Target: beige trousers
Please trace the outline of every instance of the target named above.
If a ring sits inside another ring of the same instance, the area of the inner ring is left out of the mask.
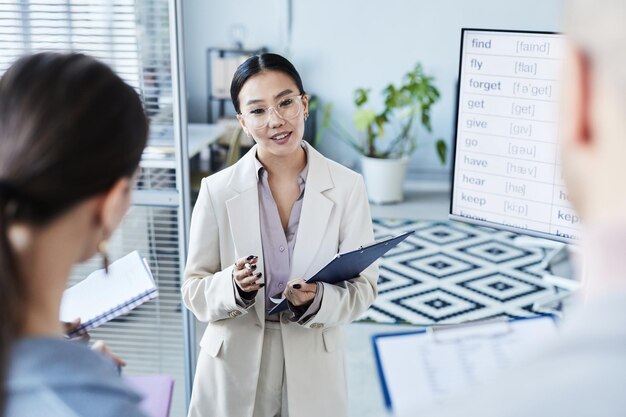
[[[288,417],[287,406],[287,393],[285,379],[285,368],[282,335],[279,322],[274,322],[266,321],[265,326],[263,346],[259,378],[256,394],[253,417]]]

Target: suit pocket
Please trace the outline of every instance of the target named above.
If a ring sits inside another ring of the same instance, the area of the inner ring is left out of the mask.
[[[326,352],[332,352],[336,350],[339,343],[339,335],[337,329],[330,329],[322,331],[322,336]]]
[[[200,343],[202,351],[206,353],[212,357],[217,357],[221,349],[224,342],[224,337],[222,333],[216,330],[210,323],[205,331]]]

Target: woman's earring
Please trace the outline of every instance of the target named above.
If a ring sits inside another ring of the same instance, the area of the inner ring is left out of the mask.
[[[103,267],[105,271],[107,275],[109,271],[109,261],[108,248],[108,244],[107,240],[102,240],[98,245],[98,252],[101,256],[103,261]]]
[[[8,238],[13,247],[16,252],[23,252],[28,246],[30,242],[31,238],[30,231],[27,226],[23,225],[9,225],[8,234]]]
[[[304,120],[306,121],[307,120],[309,116],[308,112],[304,114]]]

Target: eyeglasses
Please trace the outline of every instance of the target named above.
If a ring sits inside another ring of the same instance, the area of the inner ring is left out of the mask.
[[[270,110],[273,110],[278,117],[284,120],[290,120],[298,117],[302,110],[304,104],[302,99],[304,95],[296,95],[287,97],[281,99],[279,103],[274,106],[264,107],[253,107],[239,114],[240,117],[244,118],[251,128],[256,129],[265,127],[269,124],[270,116]]]

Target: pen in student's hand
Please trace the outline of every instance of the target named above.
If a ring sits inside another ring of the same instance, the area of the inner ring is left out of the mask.
[[[292,287],[295,289],[301,289],[301,285],[299,284],[294,284]]]

